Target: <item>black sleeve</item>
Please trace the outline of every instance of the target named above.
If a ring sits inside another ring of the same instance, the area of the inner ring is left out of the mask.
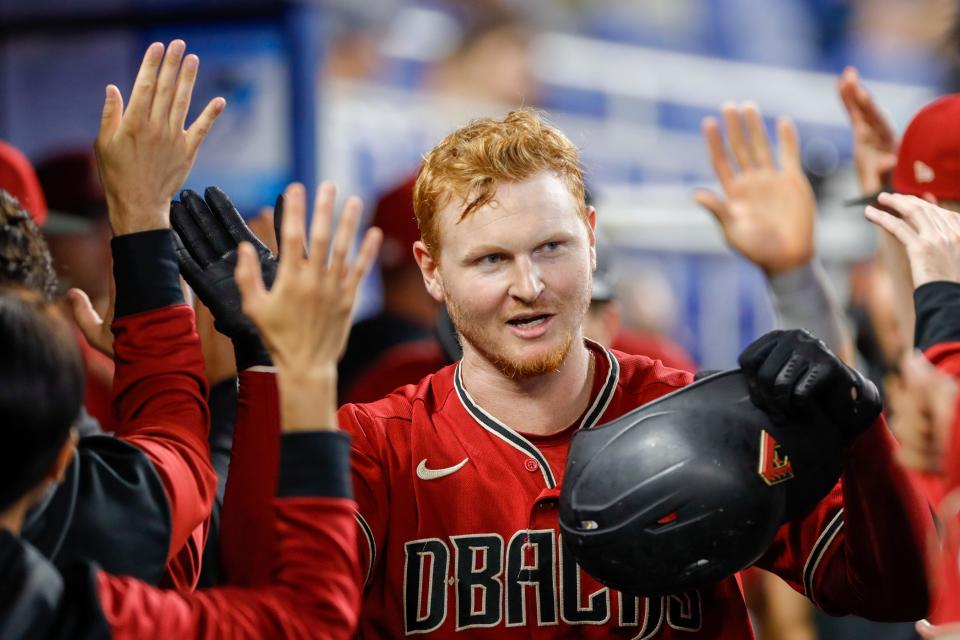
[[[163,574],[170,537],[171,526],[169,506],[163,484],[152,463],[138,447],[110,436],[93,436],[80,439],[77,451],[61,485],[28,516],[21,535],[60,568],[81,559],[88,559],[100,565],[109,573],[134,577],[156,585]]]
[[[916,314],[915,339],[915,347],[923,351],[938,343],[960,341],[960,283],[940,281],[923,284],[915,290],[914,295]]]
[[[117,236],[111,242],[114,276],[116,288],[115,316],[120,317],[182,303],[184,299],[179,280],[179,270],[170,229],[162,229]]]
[[[277,492],[278,497],[295,497],[306,496],[352,498],[352,490],[350,470],[350,439],[348,434],[340,431],[311,431],[307,432],[284,433],[281,438],[279,480]]]

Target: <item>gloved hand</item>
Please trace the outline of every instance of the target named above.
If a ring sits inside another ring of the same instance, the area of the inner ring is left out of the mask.
[[[250,242],[256,248],[265,285],[271,288],[277,271],[278,259],[251,231],[225,193],[216,187],[208,187],[204,194],[205,202],[194,190],[181,191],[181,200],[172,203],[170,213],[180,270],[186,281],[212,313],[216,329],[230,338],[233,343],[238,371],[252,366],[272,364],[270,356],[253,324],[242,312],[240,294],[234,279],[238,244],[242,241]],[[282,217],[282,194],[277,200],[274,216],[274,230],[279,239]]]
[[[847,366],[820,341],[804,329],[787,330],[775,330],[760,337],[746,348],[738,360],[747,377],[751,400],[776,420],[788,415],[801,415],[811,413],[834,424],[847,443],[871,426],[882,410],[882,403],[876,386],[857,371]]]

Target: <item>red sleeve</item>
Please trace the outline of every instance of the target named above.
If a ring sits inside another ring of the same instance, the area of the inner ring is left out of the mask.
[[[943,488],[945,493],[956,487],[960,486],[960,397],[958,397],[958,403],[952,428],[947,441],[947,449],[944,453],[945,484]],[[941,371],[951,376],[960,384],[960,342],[954,341],[948,341],[932,345],[924,351],[924,356]]]
[[[116,318],[113,323],[116,370],[114,384],[114,409],[119,425],[116,435],[140,448],[150,459],[163,483],[169,503],[171,519],[171,534],[165,583],[180,588],[193,588],[199,575],[202,550],[205,542],[207,522],[215,495],[217,479],[211,464],[208,440],[209,415],[206,403],[207,385],[204,375],[204,363],[194,323],[193,310],[188,306],[181,304]]]
[[[840,483],[807,515],[782,526],[770,551],[756,564],[779,575],[828,613],[836,615],[852,614],[878,621],[916,620],[924,616],[929,608],[926,543],[933,530],[932,511],[895,458],[896,443],[882,417],[874,425],[851,443],[845,453],[845,467]]]
[[[387,488],[389,484],[388,474],[382,462],[386,459],[380,447],[381,442],[373,420],[360,405],[347,404],[341,407],[338,413],[338,423],[341,429],[351,435],[351,468],[354,496],[358,506],[356,518],[359,529],[358,539],[360,564],[365,585],[369,581],[378,560],[378,549],[383,549],[389,509]]]
[[[247,371],[239,373],[239,392],[230,466],[227,480],[221,517],[220,556],[224,578],[231,584],[246,586],[263,584],[269,581],[274,540],[272,503],[278,479],[280,430],[278,395],[274,373]]]
[[[100,572],[97,578],[100,604],[115,638],[122,640],[150,637],[173,638],[352,638],[357,624],[360,594],[357,582],[356,531],[353,521],[354,505],[350,500],[339,498],[278,498],[273,502],[278,542],[270,584],[248,589],[233,587],[213,589],[190,593],[161,590],[129,578],[116,577]]]

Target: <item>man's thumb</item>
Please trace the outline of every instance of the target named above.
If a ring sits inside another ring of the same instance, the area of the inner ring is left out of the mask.
[[[67,293],[67,297],[69,301],[73,317],[75,322],[89,342],[93,344],[96,342],[102,329],[103,321],[94,308],[87,294],[80,289],[72,288]]]
[[[718,221],[721,225],[725,225],[729,217],[726,204],[721,198],[711,191],[704,189],[697,189],[693,195],[694,200],[700,205],[709,211]]]

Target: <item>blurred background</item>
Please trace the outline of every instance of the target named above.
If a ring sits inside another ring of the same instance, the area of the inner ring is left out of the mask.
[[[621,297],[627,326],[668,334],[704,368],[730,367],[742,346],[774,324],[762,273],[727,249],[714,219],[691,201],[692,189],[714,181],[698,126],[726,100],[756,100],[769,120],[783,113],[798,121],[805,166],[819,198],[818,248],[844,300],[848,271],[874,250],[875,235],[863,221],[861,208],[843,206],[844,199],[859,196],[850,161],[850,130],[835,88],[842,66],[855,64],[899,131],[918,107],[958,83],[951,36],[954,3],[947,0],[435,0],[332,0],[309,2],[134,0],[0,0],[0,137],[24,151],[35,165],[75,149],[89,149],[97,126],[105,83],[114,82],[127,94],[146,44],[181,36],[202,61],[194,108],[216,95],[226,96],[229,106],[202,151],[188,186],[221,185],[249,217],[271,204],[287,180],[335,179],[343,194],[356,193],[365,198],[368,221],[380,196],[415,173],[419,157],[450,130],[480,115],[500,115],[517,104],[541,107],[580,146],[603,232],[602,248]],[[380,284],[374,276],[366,286],[358,318],[375,313],[381,304]]]

